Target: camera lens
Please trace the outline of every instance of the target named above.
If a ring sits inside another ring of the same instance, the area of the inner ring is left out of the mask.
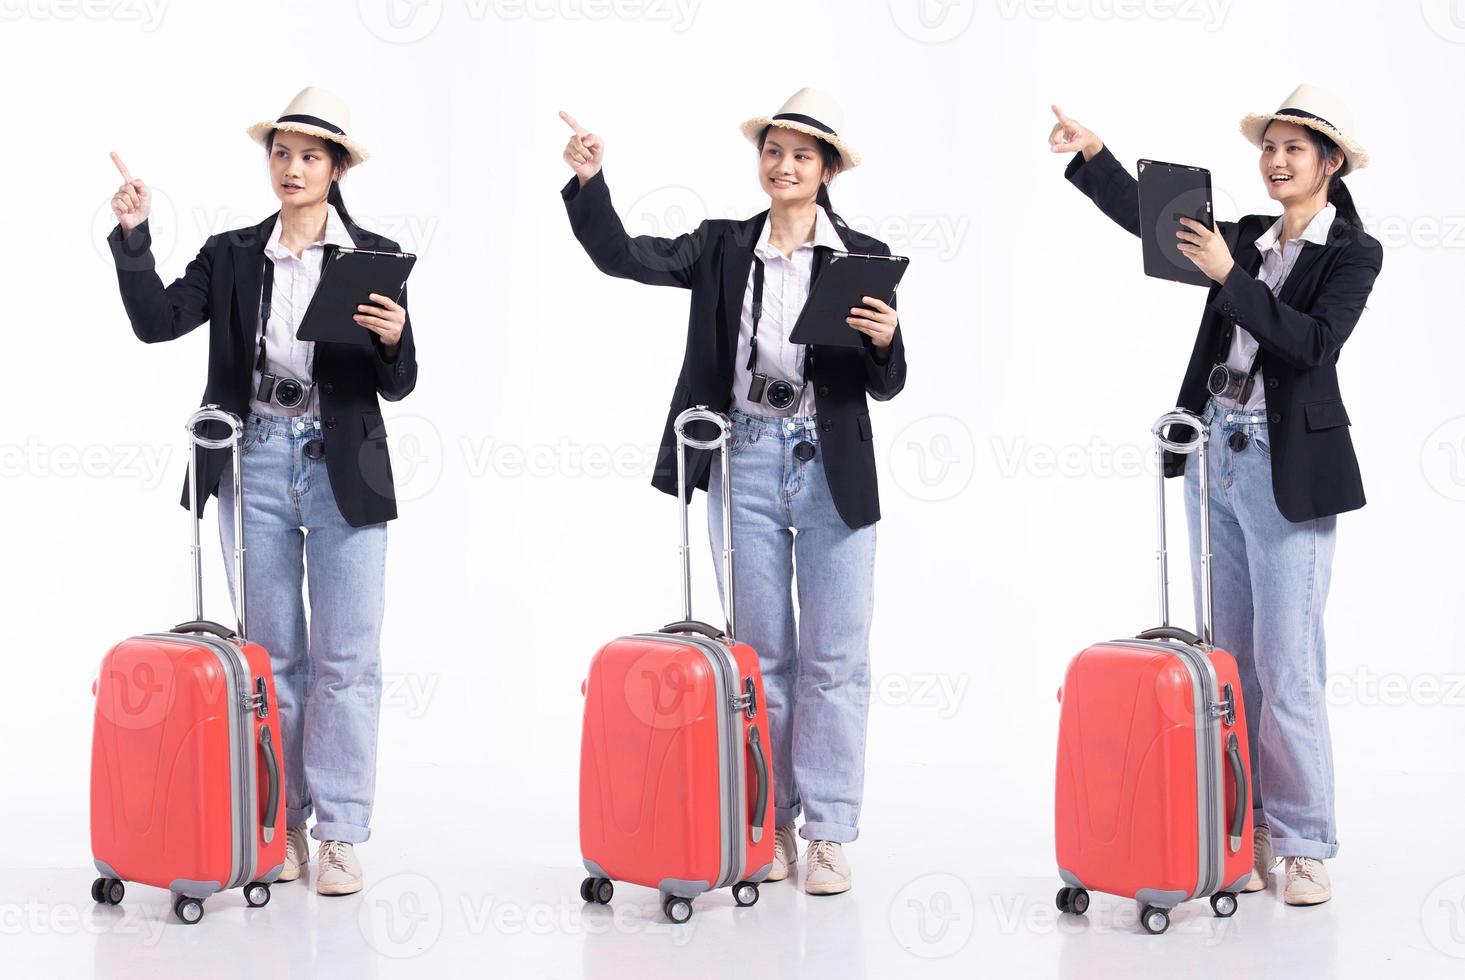
[[[1230,386],[1231,381],[1230,372],[1225,365],[1219,364],[1214,366],[1208,377],[1207,387],[1210,394],[1215,395],[1223,395]]]
[[[793,387],[789,382],[781,380],[771,381],[767,388],[766,399],[769,405],[780,410],[787,409],[795,401],[795,392]]]
[[[292,379],[286,379],[278,382],[275,388],[275,399],[277,403],[286,408],[293,408],[301,403],[304,392],[300,383]]]

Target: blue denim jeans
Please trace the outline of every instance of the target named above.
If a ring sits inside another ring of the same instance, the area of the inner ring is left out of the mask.
[[[275,680],[285,766],[287,821],[293,827],[315,813],[312,837],[358,843],[369,839],[374,792],[381,684],[380,655],[387,529],[385,522],[353,529],[338,511],[324,460],[305,457],[305,443],[322,435],[317,418],[288,419],[250,414],[246,420],[242,456],[249,638],[269,650]],[[233,595],[233,485],[227,471],[219,489],[220,536]],[[301,585],[308,584],[310,603],[308,623]]]
[[[1329,859],[1337,853],[1333,760],[1326,704],[1326,664],[1323,621],[1335,544],[1335,515],[1293,524],[1280,514],[1275,502],[1265,416],[1224,409],[1210,402],[1203,416],[1210,424],[1209,452],[1214,633],[1215,644],[1236,657],[1242,680],[1250,748],[1255,823],[1268,825],[1276,855]],[[1185,484],[1195,603],[1199,615],[1199,473],[1193,457],[1186,467]],[[1247,436],[1245,447],[1235,451],[1228,442],[1237,431]]]
[[[737,635],[759,653],[770,727],[776,825],[790,825],[801,811],[806,819],[799,833],[807,840],[855,841],[862,800],[869,693],[869,637],[872,617],[875,525],[850,530],[837,512],[827,483],[815,420],[760,418],[732,411],[731,451]],[[709,530],[719,586],[722,591],[722,484],[720,464],[714,459],[709,487]],[[801,440],[816,446],[815,458],[801,462],[792,451]],[[798,599],[797,623],[793,595],[796,583]]]

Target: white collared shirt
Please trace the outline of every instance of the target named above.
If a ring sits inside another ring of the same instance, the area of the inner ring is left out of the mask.
[[[1326,244],[1330,228],[1336,215],[1336,206],[1328,204],[1312,218],[1300,237],[1281,243],[1284,217],[1278,217],[1268,230],[1256,240],[1255,246],[1263,255],[1257,278],[1267,284],[1274,296],[1278,294],[1302,251],[1303,242]],[[1234,331],[1226,362],[1230,370],[1243,376],[1251,369],[1259,344],[1247,330],[1239,326]],[[1263,414],[1265,405],[1263,372],[1258,370],[1249,399],[1244,406],[1229,398],[1216,398],[1222,406],[1254,414]]]
[[[771,216],[765,219],[759,239],[754,248],[754,257],[763,259],[765,271],[761,318],[758,325],[758,371],[772,379],[784,379],[796,385],[804,383],[804,346],[789,343],[788,338],[809,296],[815,246],[825,246],[842,251],[846,248],[823,206],[816,206],[815,234],[812,241],[799,244],[788,258],[770,242]],[[765,403],[752,403],[746,400],[753,375],[748,366],[752,326],[752,307],[754,263],[750,273],[742,306],[736,359],[734,366],[733,397],[734,406],[748,414],[787,417],[814,417],[815,401],[812,389],[805,388],[800,399],[781,413]]]
[[[270,310],[265,337],[267,370],[279,377],[292,377],[302,382],[310,382],[315,342],[297,340],[295,334],[320,281],[326,244],[353,248],[354,243],[333,205],[327,204],[328,214],[322,239],[305,246],[298,258],[281,243],[281,219],[277,217],[270,237],[264,248],[264,255],[273,261],[274,271]],[[313,386],[309,398],[293,410],[257,400],[261,373],[255,366],[251,391],[251,411],[267,415],[293,417],[319,414],[319,397]],[[259,338],[257,331],[250,353],[251,365],[257,365]]]

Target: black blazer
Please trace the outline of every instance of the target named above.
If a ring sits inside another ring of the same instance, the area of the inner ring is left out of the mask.
[[[690,288],[691,304],[683,364],[667,415],[652,484],[667,494],[676,494],[676,443],[672,425],[677,415],[694,404],[725,412],[730,407],[741,311],[756,244],[768,211],[742,221],[718,219],[704,221],[692,232],[673,239],[648,236],[629,237],[614,209],[602,170],[582,187],[574,176],[561,191],[573,232],[597,267],[607,274],[648,284]],[[880,518],[873,438],[866,394],[882,402],[897,394],[904,387],[906,368],[902,334],[897,326],[886,363],[877,363],[868,337],[862,349],[811,345],[806,365],[806,382],[813,386],[823,462],[836,509],[851,529],[873,523]],[[712,450],[688,450],[688,488],[707,489]],[[890,255],[887,245],[851,229],[835,226],[848,251]],[[812,278],[817,277],[829,250],[816,247]]]
[[[1277,297],[1256,277],[1263,256],[1253,245],[1276,220],[1275,216],[1247,215],[1235,223],[1217,222],[1237,264],[1222,284],[1211,283],[1192,354],[1180,388],[1178,406],[1200,413],[1210,398],[1206,383],[1209,370],[1227,356],[1228,322],[1244,327],[1257,339],[1263,377],[1274,496],[1281,515],[1294,523],[1362,508],[1365,498],[1355,452],[1348,431],[1350,420],[1341,398],[1336,368],[1340,350],[1357,323],[1382,265],[1381,244],[1358,228],[1335,219],[1325,245],[1305,242]],[[1134,235],[1141,234],[1136,181],[1106,148],[1085,165],[1083,154],[1075,154],[1064,175],[1116,222]],[[1187,456],[1165,453],[1165,475],[1183,474]]]
[[[124,241],[120,224],[108,236],[116,267],[123,304],[137,338],[149,343],[177,339],[206,321],[210,323],[208,376],[201,404],[215,404],[243,418],[248,414],[257,345],[263,254],[279,212],[259,224],[211,236],[180,277],[165,288],[155,270],[148,222],[141,223]],[[397,517],[386,432],[377,395],[396,402],[412,391],[418,373],[410,314],[393,360],[388,361],[378,337],[370,349],[322,342],[314,351],[328,474],[339,510],[350,525],[357,528]],[[216,495],[221,475],[229,470],[229,450],[199,450],[199,514],[209,494]],[[373,250],[400,251],[396,243],[344,222],[355,245]],[[227,433],[222,423],[207,423],[206,434],[220,438]],[[186,478],[180,503],[189,506]]]

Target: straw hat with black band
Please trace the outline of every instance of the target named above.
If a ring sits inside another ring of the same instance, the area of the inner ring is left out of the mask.
[[[269,132],[276,129],[309,135],[338,143],[348,151],[351,165],[356,166],[366,161],[371,156],[364,147],[346,136],[350,123],[350,114],[347,105],[339,96],[319,87],[307,87],[297,94],[277,118],[256,123],[247,129],[248,135],[262,146],[266,146]]]
[[[1340,177],[1366,166],[1369,158],[1363,147],[1351,134],[1353,130],[1353,115],[1341,98],[1316,86],[1301,84],[1282,102],[1282,107],[1274,112],[1247,115],[1240,121],[1240,131],[1252,143],[1260,148],[1267,124],[1274,120],[1282,121],[1306,127],[1322,133],[1338,145],[1344,156],[1344,164],[1336,175]]]
[[[848,170],[860,165],[861,157],[837,131],[843,126],[843,112],[832,96],[816,89],[803,88],[790,97],[775,114],[752,118],[741,124],[740,130],[749,141],[757,145],[760,133],[768,126],[792,129],[820,139],[834,147],[839,152],[842,170]]]

